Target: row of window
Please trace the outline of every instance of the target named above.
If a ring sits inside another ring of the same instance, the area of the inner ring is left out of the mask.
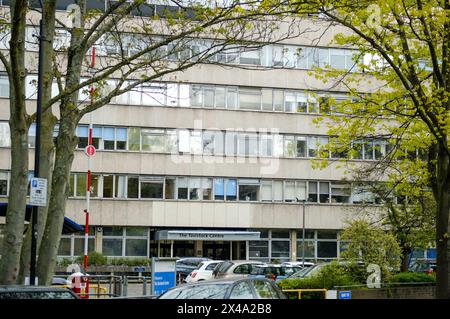
[[[348,150],[340,152],[326,152],[327,145],[332,142],[328,136],[315,136],[280,134],[274,134],[266,132],[245,132],[210,130],[164,129],[154,129],[150,128],[98,126],[93,125],[92,143],[97,150],[122,150],[161,153],[207,155],[250,156],[299,158],[351,158],[361,160],[379,160],[385,157],[391,150],[391,145],[385,140],[368,140],[355,142],[349,149],[353,150],[350,155]],[[10,142],[9,126],[7,122],[0,122],[0,147],[10,147]],[[88,125],[79,125],[77,129],[78,148],[85,148],[88,144]],[[29,132],[29,147],[35,147],[35,124],[31,124]],[[58,135],[58,126],[55,126],[54,136]]]
[[[210,85],[166,83],[152,83],[136,86],[134,89],[112,99],[111,103],[126,105],[139,105],[185,107],[197,107],[223,109],[238,110],[273,111],[291,113],[309,113],[316,114],[321,113],[340,112],[338,105],[345,101],[350,102],[350,98],[344,94],[320,94],[320,96],[300,90],[290,90],[263,88]],[[28,75],[26,81],[26,98],[37,99],[37,75]],[[9,97],[9,82],[7,77],[0,77],[0,97]],[[88,101],[90,95],[86,92],[80,91],[79,101]],[[107,80],[104,89],[116,87],[116,80]],[[52,95],[56,96],[59,92],[56,83],[53,83]],[[128,86],[132,83],[127,81],[121,87]]]
[[[211,177],[136,176],[132,175],[98,174],[93,173],[91,177],[91,198],[148,199],[210,200],[231,201],[293,202],[305,199],[309,202],[320,203],[351,203],[355,204],[366,203],[380,204],[382,200],[371,192],[366,187],[345,182],[333,181],[315,181],[268,179],[258,179]],[[87,173],[70,173],[70,197],[86,197]],[[0,196],[8,196],[8,187],[10,175],[8,172],[0,172]],[[33,173],[29,172],[29,179],[33,178]]]
[[[305,199],[309,202],[330,203],[381,203],[380,199],[360,186],[353,186],[349,183],[342,182],[256,179],[230,178],[188,177],[113,175],[101,175],[93,174],[91,180],[91,197],[96,198],[160,199],[197,200],[242,201],[281,202],[294,202]],[[87,175],[83,173],[72,173],[70,179],[71,196],[83,198],[86,194],[86,183]]]
[[[297,231],[297,259],[299,260],[302,256],[302,248],[304,243],[305,258],[309,261],[316,261],[322,259],[331,259],[338,258],[341,251],[345,249],[346,243],[339,241],[339,232],[331,230],[313,230],[307,229],[305,232],[305,241],[302,240],[302,231]],[[275,259],[282,261],[290,261],[291,257],[291,232],[284,230],[260,230],[260,240],[256,241],[249,241],[248,251],[249,253],[249,259],[269,262]]]
[[[102,251],[102,255],[113,257],[149,257],[157,255],[156,242],[154,239],[154,232],[145,227],[102,227]],[[255,230],[260,232],[260,240],[248,242],[248,259],[269,261],[276,259],[287,262],[290,258],[291,247],[290,231],[286,230]],[[339,241],[339,235],[337,231],[325,230],[308,230],[305,230],[305,257],[309,260],[314,260],[326,258],[337,258],[340,252],[345,249],[346,243]],[[79,256],[83,254],[84,244],[84,236],[80,234],[74,234],[70,235],[63,235],[61,239],[58,254],[59,257]],[[95,251],[95,236],[94,227],[90,227],[90,232],[88,242],[88,251]],[[303,242],[301,238],[302,231],[297,231],[297,258],[301,257],[302,248]],[[166,255],[170,250],[165,249],[162,255]],[[175,253],[175,249],[171,250]]]
[[[189,38],[184,38],[159,47],[148,53],[145,57],[178,61],[197,60],[203,57],[208,57],[205,63],[217,63],[274,67],[281,67],[303,69],[323,68],[329,66],[337,69],[357,71],[355,61],[359,59],[357,50],[345,48],[314,47],[308,46],[273,44],[263,46],[259,44],[252,46],[247,46],[235,44],[231,45],[221,42],[207,39]],[[114,33],[106,33],[95,44],[97,56],[110,56],[118,55],[132,56],[149,47],[158,45],[166,39],[161,36],[151,36],[147,34],[131,33]],[[53,46],[55,50],[65,50],[70,46],[71,33],[64,29],[56,29]],[[37,31],[36,27],[27,27],[25,48],[30,51],[38,51],[39,46],[36,37]],[[0,49],[9,49],[10,33],[3,33],[0,43]]]

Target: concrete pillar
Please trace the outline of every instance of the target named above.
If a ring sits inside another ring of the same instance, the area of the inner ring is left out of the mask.
[[[196,242],[195,240],[194,246],[195,256],[198,257],[203,257],[203,241],[197,240]]]
[[[291,261],[296,261],[297,259],[297,231],[295,230],[291,230],[290,232],[291,234],[290,239],[291,243],[290,245],[291,249],[290,253]]]
[[[95,251],[99,253],[102,253],[102,244],[103,236],[102,227],[95,227]]]

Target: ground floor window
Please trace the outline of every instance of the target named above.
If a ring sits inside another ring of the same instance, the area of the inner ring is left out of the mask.
[[[78,233],[76,234],[62,235],[58,251],[58,256],[65,257],[73,257],[75,258],[84,255],[84,244],[85,240],[84,233]],[[95,227],[89,227],[88,246],[88,252],[91,252],[95,251]]]
[[[113,257],[148,257],[149,229],[144,227],[103,227],[102,251],[103,255]]]

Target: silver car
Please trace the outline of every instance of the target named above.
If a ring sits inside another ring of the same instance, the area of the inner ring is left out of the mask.
[[[224,261],[217,265],[213,272],[214,279],[235,279],[246,278],[253,270],[257,265],[266,265],[265,263],[257,261],[243,260],[238,260],[236,261]]]

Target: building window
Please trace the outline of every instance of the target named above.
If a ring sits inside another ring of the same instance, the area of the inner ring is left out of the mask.
[[[284,135],[284,155],[287,157],[295,157],[296,155],[296,149],[295,136],[290,136],[286,135],[285,137]]]
[[[177,198],[180,199],[188,199],[188,178],[184,177],[178,177],[177,180],[177,194],[178,194]]]
[[[126,176],[120,175],[115,175],[114,177],[115,181],[114,188],[115,188],[114,195],[115,198],[125,198],[126,196]]]
[[[127,198],[139,198],[139,177],[129,176],[127,178]]]
[[[125,256],[144,257],[148,256],[148,229],[139,227],[127,227],[125,234]]]
[[[350,202],[351,190],[351,185],[348,183],[331,182],[331,202],[334,203],[348,203]]]
[[[308,191],[309,189],[308,196],[308,202],[315,202],[315,204],[318,200],[318,187],[317,182],[309,182],[309,184]]]
[[[128,149],[132,151],[140,151],[141,137],[141,129],[139,128],[132,127],[128,128]]]
[[[8,194],[8,173],[6,172],[0,172],[0,196],[7,196]]]
[[[217,200],[225,200],[235,201],[237,192],[236,191],[236,179],[232,179],[216,178],[214,181],[214,199]],[[225,195],[225,191],[226,189],[226,193]],[[226,199],[225,197],[226,194]]]
[[[260,156],[265,156],[269,157],[273,156],[273,150],[272,152],[273,146],[273,136],[268,134],[260,134],[259,137],[259,152]]]
[[[239,200],[244,201],[258,201],[259,199],[259,194],[260,184],[259,180],[245,179],[240,179],[239,182]]]
[[[88,126],[78,126],[77,129],[77,134],[76,134],[78,138],[78,146],[76,147],[83,149],[88,145],[88,135],[89,131]]]
[[[338,245],[337,241],[318,241],[317,244],[317,258],[336,258],[337,256],[337,249]]]
[[[329,184],[328,182],[320,182],[319,185],[320,192],[319,201],[321,203],[329,203],[330,199],[330,195]]]
[[[170,178],[166,177],[165,180],[165,199],[175,199],[175,183],[176,179],[174,178]]]
[[[242,156],[257,156],[258,152],[258,136],[257,134],[247,133],[240,133],[238,136],[238,154]]]
[[[159,130],[141,129],[142,139],[142,149],[143,151],[147,151],[161,153],[165,151],[164,142],[164,130]]]
[[[246,89],[239,89],[239,107],[240,109],[249,110],[260,110],[261,108],[261,91],[262,90],[245,88]]]
[[[237,199],[237,179],[226,179],[226,200],[229,201],[236,201]]]
[[[103,227],[102,253],[103,255],[108,256],[123,256],[123,227]]]
[[[141,177],[140,180],[140,184],[141,194],[140,198],[147,198],[162,199],[163,197],[163,193],[164,179],[159,177],[153,177],[155,178],[147,177]]]
[[[249,258],[254,259],[261,259],[269,261],[269,241],[267,240],[262,240],[258,241],[249,241]]]
[[[202,154],[203,147],[202,146],[202,132],[200,131],[191,131],[190,134],[190,152],[193,154]]]
[[[114,150],[115,148],[115,135],[114,128],[110,127],[104,127],[103,130],[102,141],[103,139],[103,149],[108,150]]]
[[[261,184],[261,200],[264,201],[271,201],[273,200],[272,189],[272,181],[262,181]]]
[[[226,150],[225,148],[226,154],[226,155],[233,156],[237,154],[237,148],[236,150],[237,140],[237,133],[227,131],[225,135],[225,143]]]
[[[114,183],[114,176],[112,175],[103,175],[103,198],[111,198],[113,197]]]
[[[5,122],[0,122],[0,147],[10,147],[11,143],[10,132],[9,123]]]

